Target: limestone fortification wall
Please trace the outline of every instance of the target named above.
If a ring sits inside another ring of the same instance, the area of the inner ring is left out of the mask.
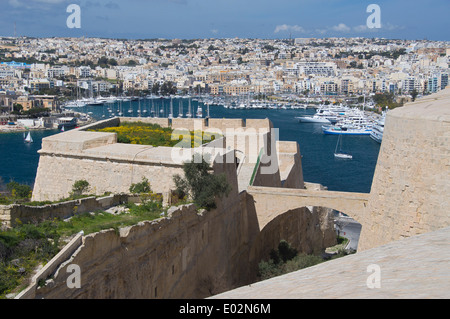
[[[114,118],[98,122],[82,128],[48,137],[43,140],[38,169],[33,192],[33,201],[57,200],[68,197],[74,183],[78,180],[86,180],[90,183],[92,192],[97,195],[107,192],[118,193],[127,193],[131,184],[140,182],[144,176],[149,180],[153,191],[164,194],[174,187],[172,176],[176,174],[183,174],[182,167],[183,162],[191,158],[190,153],[202,151],[198,149],[183,152],[183,156],[174,153],[174,148],[168,147],[154,147],[146,145],[134,145],[117,143],[117,135],[113,133],[90,132],[89,129],[93,129],[119,125],[121,121],[139,121],[158,124],[164,127],[171,126],[178,129],[202,129],[222,132],[229,128],[238,128],[243,135],[248,130],[257,137],[262,132],[267,135],[272,125],[268,119],[253,120],[231,119],[207,119],[189,119],[145,118]],[[215,149],[228,147],[227,141],[219,145],[219,140],[212,143]],[[252,152],[253,148],[247,147],[244,152]],[[237,142],[233,142],[232,146],[241,147]]]
[[[292,188],[301,189],[305,188],[303,174],[301,155],[298,143],[294,142],[284,141],[277,141],[276,146],[278,158],[278,162],[280,174],[281,181],[284,188]]]
[[[18,222],[22,223],[39,222],[43,220],[50,220],[55,218],[64,219],[77,214],[81,214],[87,212],[93,212],[102,209],[102,210],[128,202],[130,196],[124,194],[122,195],[110,195],[99,198],[91,197],[75,200],[41,206],[11,205],[0,205],[0,224],[3,224],[8,227],[15,227]]]
[[[233,274],[237,274],[230,260],[232,254],[239,255],[239,251],[232,252],[233,247],[241,247],[236,238],[230,237],[227,233],[231,229],[225,228],[223,222],[228,221],[228,227],[239,228],[237,216],[230,208],[226,217],[223,212],[213,211],[199,215],[192,204],[170,213],[168,217],[152,222],[142,222],[135,226],[121,229],[119,234],[115,230],[104,231],[84,237],[82,245],[69,260],[60,267],[52,280],[46,287],[37,289],[33,298],[58,299],[67,299],[84,298],[88,299],[111,298],[200,298],[211,295],[210,291],[215,292],[225,291],[227,287],[232,286]],[[81,273],[81,289],[69,289],[66,282],[69,275],[67,267],[74,264],[79,265]]]
[[[367,216],[359,222],[363,225],[358,249],[363,250],[375,247],[400,239],[436,230],[450,225],[450,173],[450,88],[408,104],[403,107],[388,112],[383,139],[370,195]]]
[[[40,201],[49,200],[53,201],[68,197],[72,189],[73,184],[78,180],[86,180],[90,183],[92,194],[102,194],[106,192],[119,193],[127,193],[132,184],[140,182],[146,176],[150,182],[153,192],[165,194],[174,186],[172,178],[173,174],[183,174],[182,165],[170,165],[145,158],[145,154],[150,148],[139,148],[127,151],[126,147],[122,148],[123,153],[114,156],[113,150],[110,154],[112,155],[87,153],[80,154],[42,153],[40,158],[38,170],[33,193],[33,200]]]
[[[241,206],[247,205],[244,192],[241,196],[242,201],[235,201],[233,205],[221,207],[214,211],[198,213],[193,204],[170,210],[168,216],[152,222],[142,222],[137,225],[118,230],[108,230],[84,236],[76,251],[64,258],[59,257],[49,264],[44,276],[38,278],[48,282],[39,288],[35,283],[17,297],[28,299],[105,299],[121,298],[134,299],[203,298],[254,282],[258,263],[261,259],[268,259],[270,249],[276,248],[281,238],[288,238],[300,252],[308,252],[325,248],[321,245],[326,240],[331,243],[330,238],[326,239],[322,230],[314,225],[322,218],[316,211],[313,215],[305,208],[281,217],[273,223],[277,231],[273,233],[267,232],[260,234],[252,221],[254,217],[249,210],[241,210]],[[67,283],[72,272],[68,269],[72,264],[80,267],[81,288],[69,289]],[[327,231],[334,234],[331,226]]]
[[[235,165],[231,163],[215,163],[214,173],[225,173],[233,189],[230,194],[217,202],[217,209],[207,212],[198,212],[193,204],[170,209],[166,217],[150,222],[142,222],[134,226],[123,228],[118,231],[108,230],[82,237],[82,245],[76,246],[72,245],[68,248],[78,247],[75,252],[64,259],[59,255],[56,261],[47,267],[46,277],[41,274],[40,279],[48,280],[46,286],[40,287],[35,283],[18,298],[43,298],[47,299],[88,298],[202,298],[223,292],[252,282],[256,279],[257,263],[262,259],[267,259],[269,250],[277,247],[280,239],[288,238],[299,251],[309,252],[323,249],[330,241],[328,234],[333,233],[333,228],[324,214],[316,211],[311,212],[305,208],[280,217],[272,223],[273,229],[263,232],[259,229],[254,202],[246,192],[238,193],[238,183],[235,171]],[[68,268],[72,265],[79,266],[81,278],[81,288],[68,289],[67,281],[72,273]]]

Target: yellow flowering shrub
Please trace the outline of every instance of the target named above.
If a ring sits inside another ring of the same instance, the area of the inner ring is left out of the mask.
[[[120,124],[120,126],[103,128],[89,131],[117,133],[118,141],[120,143],[147,145],[151,145],[155,147],[162,146],[174,147],[175,146],[187,148],[188,147],[198,147],[217,138],[216,134],[204,132],[199,130],[190,133],[190,144],[186,143],[187,138],[181,134],[177,137],[173,135],[173,128],[164,128],[159,125],[139,122],[125,122]]]

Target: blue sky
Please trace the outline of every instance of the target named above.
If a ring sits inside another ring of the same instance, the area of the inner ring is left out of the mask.
[[[17,26],[17,35],[40,37],[80,36],[116,38],[226,38],[234,37],[247,38],[331,37],[349,37],[354,36],[411,39],[450,40],[450,0],[269,0],[87,0],[0,0],[0,36],[13,36],[15,22]],[[367,5],[374,3],[380,6],[382,27],[378,29],[368,29],[365,22],[370,14],[366,12]],[[81,29],[69,29],[65,23],[70,14],[65,11],[69,4],[78,4],[81,8]]]

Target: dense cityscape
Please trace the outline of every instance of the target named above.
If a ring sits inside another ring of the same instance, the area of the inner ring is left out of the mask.
[[[212,96],[269,96],[286,94],[297,97],[308,97],[336,101],[346,97],[372,96],[382,94],[389,96],[381,102],[391,108],[422,95],[435,93],[448,85],[450,47],[447,42],[420,40],[398,40],[358,38],[300,38],[280,40],[246,39],[195,39],[191,40],[169,39],[131,40],[92,38],[53,38],[3,37],[0,41],[0,107],[3,114],[13,113],[24,114],[34,108],[46,108],[59,112],[59,107],[69,100],[125,95],[141,95],[208,94]]]

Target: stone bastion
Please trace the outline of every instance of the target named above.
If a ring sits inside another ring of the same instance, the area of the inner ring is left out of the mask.
[[[235,163],[239,181],[239,189],[244,191],[251,182],[260,186],[282,186],[296,188],[303,188],[303,176],[301,168],[301,158],[298,144],[294,142],[276,141],[272,136],[273,124],[267,119],[188,119],[146,118],[114,118],[95,123],[85,127],[62,133],[43,139],[38,169],[33,192],[33,201],[59,200],[68,196],[75,181],[83,179],[88,181],[94,194],[100,195],[106,192],[119,193],[127,193],[131,184],[141,181],[142,177],[147,177],[154,192],[166,194],[175,187],[171,176],[181,174],[183,162],[190,160],[195,153],[210,154],[212,163],[218,155],[228,154],[225,161]],[[218,133],[222,137],[212,141],[204,141],[202,146],[190,149],[175,147],[154,147],[150,145],[138,145],[117,143],[117,135],[113,133],[92,132],[87,130],[121,125],[120,122],[139,122],[157,124],[163,127],[171,127],[177,137],[184,132],[198,130]]]

